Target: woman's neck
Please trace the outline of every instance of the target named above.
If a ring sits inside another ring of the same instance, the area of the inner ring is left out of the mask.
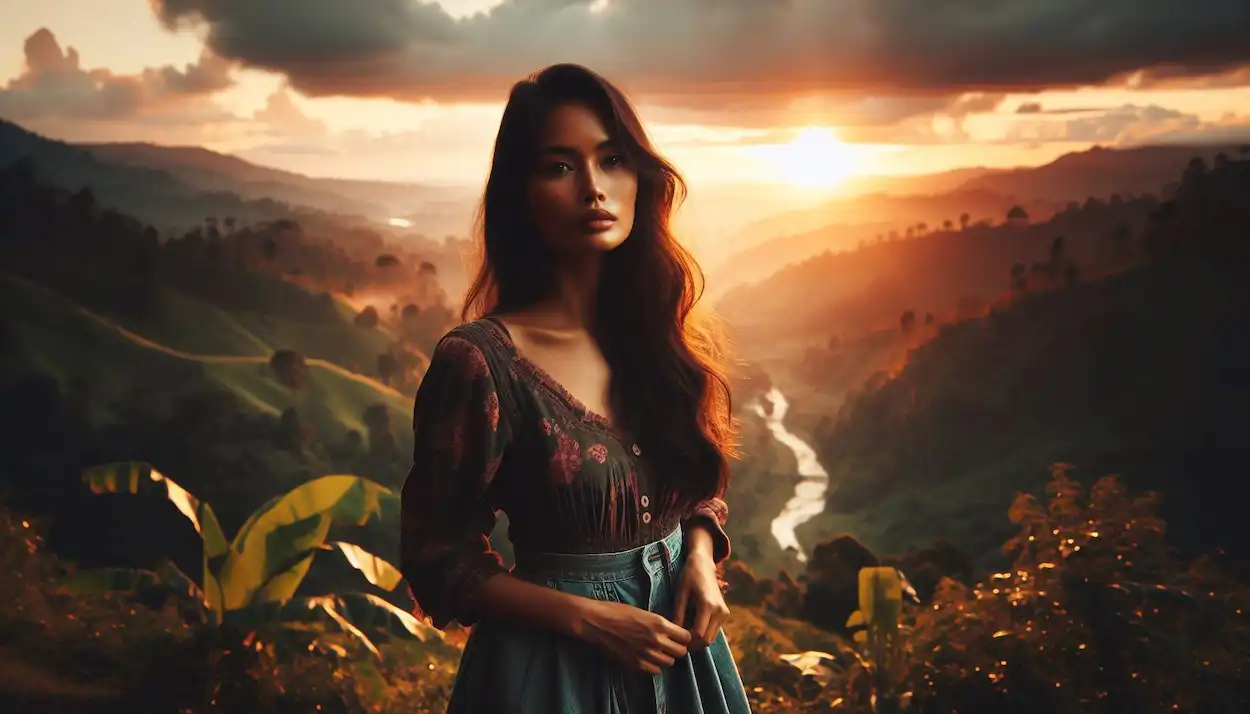
[[[544,301],[544,307],[565,329],[578,329],[593,333],[597,303],[602,254],[597,252],[589,252],[563,261],[555,269],[555,287],[550,297]]]

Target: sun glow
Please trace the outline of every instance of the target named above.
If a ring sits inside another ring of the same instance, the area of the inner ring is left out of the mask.
[[[778,180],[795,186],[815,188],[832,188],[865,171],[868,148],[842,142],[834,129],[825,127],[810,127],[802,129],[790,143],[751,146],[748,151],[764,161],[775,173]]]

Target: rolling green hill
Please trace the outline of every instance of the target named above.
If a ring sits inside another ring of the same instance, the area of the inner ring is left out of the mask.
[[[160,303],[160,317],[168,343],[139,334],[82,307],[47,288],[0,273],[0,298],[10,311],[12,344],[4,353],[4,374],[7,378],[30,368],[55,376],[66,383],[83,381],[97,398],[91,402],[100,421],[115,417],[106,405],[137,385],[172,400],[199,378],[227,390],[262,413],[276,416],[293,405],[320,438],[338,439],[348,430],[366,431],[360,417],[368,406],[382,402],[400,424],[410,418],[412,397],[325,359],[308,359],[309,381],[297,394],[278,382],[268,364],[273,350],[291,346],[307,354],[318,345],[333,344],[315,329],[255,314],[251,322],[189,298],[168,294]],[[343,339],[340,344],[359,347]]]

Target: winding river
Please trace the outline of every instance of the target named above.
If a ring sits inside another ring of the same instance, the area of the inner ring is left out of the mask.
[[[754,401],[748,407],[761,417],[774,438],[793,452],[797,461],[797,472],[800,479],[795,488],[795,494],[787,501],[780,514],[771,522],[771,533],[783,550],[793,548],[799,561],[806,562],[807,558],[796,538],[795,528],[817,515],[823,510],[830,480],[829,475],[818,461],[815,451],[808,444],[786,429],[784,421],[789,405],[783,393],[774,387],[762,397],[770,404],[771,409],[766,409],[760,401]]]

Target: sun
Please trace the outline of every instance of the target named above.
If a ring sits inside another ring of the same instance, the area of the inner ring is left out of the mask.
[[[834,129],[826,127],[809,127],[802,129],[790,143],[756,146],[753,152],[767,163],[779,180],[794,186],[812,188],[834,188],[864,170],[864,152],[858,147],[841,141]]]

